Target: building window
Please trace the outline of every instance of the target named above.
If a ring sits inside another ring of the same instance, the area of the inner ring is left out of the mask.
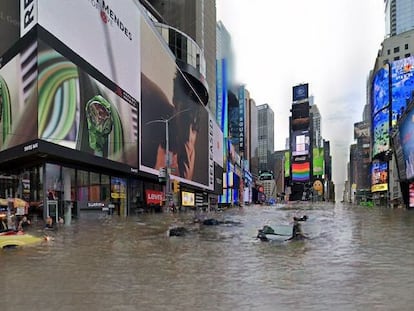
[[[390,49],[387,50],[387,55],[390,55]]]
[[[399,47],[395,47],[394,49],[394,53],[398,53],[399,51]]]
[[[408,43],[405,44],[405,48],[407,51],[408,47]]]
[[[405,54],[405,57],[410,57],[411,55],[412,54],[409,53]]]
[[[394,61],[401,59],[399,58],[401,57],[398,56],[394,57]]]

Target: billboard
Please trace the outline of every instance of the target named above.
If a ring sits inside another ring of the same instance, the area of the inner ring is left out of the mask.
[[[374,161],[371,166],[371,192],[386,191],[388,190],[388,164],[389,163],[385,162]]]
[[[212,138],[213,158],[214,162],[218,164],[219,166],[223,168],[224,164],[224,145],[223,147],[224,142],[223,133],[220,128],[215,121],[211,118],[209,119],[210,125],[211,125],[213,130],[211,140]]]
[[[360,138],[369,138],[370,136],[370,132],[369,123],[365,121],[360,122],[354,123],[354,139],[356,140]]]
[[[403,155],[405,164],[406,176],[407,179],[410,179],[414,177],[414,110],[411,110],[406,116],[402,122],[399,127],[400,137],[400,141],[402,148]]]
[[[393,141],[394,151],[397,164],[398,174],[398,176],[400,180],[405,180],[407,179],[406,168],[406,164],[404,156],[403,149],[401,142],[401,139],[399,127],[394,127],[394,132],[392,137]]]
[[[14,0],[2,0],[0,3],[0,32],[1,36],[0,45],[0,57],[15,43],[19,40],[20,36],[20,1]]]
[[[308,98],[308,84],[299,84],[301,85],[294,86],[292,90],[293,92],[293,101],[297,101],[302,100]]]
[[[324,173],[324,149],[322,148],[313,148],[313,176],[322,176]]]
[[[388,150],[389,150],[390,146],[389,122],[389,108],[385,108],[377,113],[373,118],[372,126],[373,128],[373,145],[372,156],[374,157],[379,154]]]
[[[295,182],[306,182],[310,180],[310,162],[302,162],[300,163],[292,163],[292,181]]]
[[[391,66],[391,84],[392,88],[391,92],[392,96],[392,126],[395,126],[397,121],[401,116],[406,108],[409,100],[413,98],[414,84],[414,56],[410,56],[410,57],[399,60],[393,62]]]
[[[285,175],[283,176],[288,177],[290,176],[290,153],[289,151],[285,151],[284,156],[284,169]]]
[[[141,38],[144,43],[141,48],[142,65],[141,78],[142,87],[140,111],[141,120],[140,125],[141,138],[140,145],[140,170],[158,176],[159,169],[166,166],[168,157],[169,168],[177,180],[207,189],[214,190],[214,162],[210,150],[214,147],[211,143],[211,130],[208,112],[183,74],[178,68],[166,45],[163,45],[155,31],[142,18],[141,29]]]
[[[291,144],[292,156],[308,155],[309,153],[310,141],[309,131],[307,130],[300,130],[296,131],[293,131],[292,134]]]
[[[181,194],[182,195],[181,200],[182,206],[186,206],[193,207],[195,206],[195,194],[191,192],[182,191]]]
[[[38,112],[36,83],[37,77],[37,42],[34,41],[28,48],[15,56],[0,69],[0,150],[2,151],[17,145],[25,143],[38,138],[37,131],[37,117]]]
[[[412,208],[414,207],[414,183],[410,183],[409,186],[409,207]]]
[[[140,74],[136,74],[141,71],[140,65],[141,59],[140,54],[140,28],[141,12],[133,0],[120,1],[116,0],[72,1],[60,1],[50,0],[34,1],[20,0],[26,3],[38,3],[38,24],[49,32],[78,55],[134,98],[140,100]]]
[[[245,148],[245,117],[246,119],[245,112],[245,88],[242,84],[242,86],[240,86],[238,90],[239,116],[238,120],[239,140],[239,152],[243,152]]]
[[[134,168],[138,168],[138,110],[136,104],[127,102],[66,58],[39,40],[38,53],[38,134],[39,138],[59,145],[89,153],[101,157],[126,164]]]
[[[381,110],[389,106],[389,66],[385,64],[385,66],[378,70],[374,77],[373,81],[372,92],[372,115],[374,116]]]

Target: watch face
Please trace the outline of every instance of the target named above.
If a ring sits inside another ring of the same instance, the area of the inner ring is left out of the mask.
[[[110,108],[110,104],[101,96],[96,96],[87,103],[86,108],[86,113],[88,120],[89,128],[94,130],[96,132],[106,135],[110,133],[112,129],[112,116]]]

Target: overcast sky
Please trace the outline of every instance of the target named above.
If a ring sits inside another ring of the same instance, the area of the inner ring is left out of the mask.
[[[236,77],[238,82],[245,83],[257,105],[266,103],[271,106],[275,114],[275,150],[285,149],[285,141],[289,134],[288,130],[293,86],[302,83],[309,83],[309,91],[320,111],[322,119],[322,137],[331,142],[331,154],[333,158],[333,179],[337,186],[337,199],[346,178],[346,165],[349,160],[349,147],[353,142],[353,124],[362,120],[362,113],[366,100],[366,82],[369,72],[373,68],[376,56],[384,36],[384,0],[377,0],[217,0],[217,20],[221,20],[231,35],[236,59]]]

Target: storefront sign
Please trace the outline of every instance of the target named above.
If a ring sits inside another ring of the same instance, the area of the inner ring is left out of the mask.
[[[163,196],[164,198],[163,192],[154,190],[147,190],[149,189],[145,190],[146,196],[146,203],[149,204],[157,204],[159,205],[163,200]]]

